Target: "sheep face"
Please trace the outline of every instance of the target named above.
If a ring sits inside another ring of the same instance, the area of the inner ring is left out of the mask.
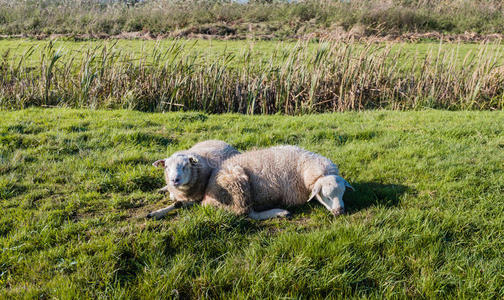
[[[330,176],[325,176],[317,180],[311,194],[310,199],[317,197],[320,203],[322,204],[336,216],[345,213],[344,207],[343,196],[347,188],[353,190],[353,187],[344,179],[340,176],[336,175],[328,175]]]
[[[188,189],[193,180],[195,170],[198,166],[198,159],[196,156],[185,154],[177,154],[163,160],[159,160],[153,163],[154,166],[164,168],[165,178],[167,185],[175,188],[181,190]]]

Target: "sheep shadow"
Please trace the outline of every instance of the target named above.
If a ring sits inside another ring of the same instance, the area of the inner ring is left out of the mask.
[[[231,213],[217,213],[218,208],[195,206],[188,209],[192,210],[190,218],[184,217],[171,223],[171,233],[164,236],[163,247],[162,251],[166,257],[172,257],[184,249],[218,261],[223,257],[229,247],[228,238],[236,234],[249,236],[264,231],[279,232],[284,227],[279,225],[277,221],[256,221],[244,216],[237,216]],[[392,207],[397,206],[405,193],[413,190],[409,187],[397,184],[385,184],[374,182],[351,182],[356,191],[347,191],[344,195],[345,206],[348,214],[352,214],[371,206]],[[293,218],[300,215],[305,215],[309,216],[315,207],[320,205],[316,200],[307,204],[289,208]],[[286,224],[292,221],[285,220]],[[329,219],[330,214],[326,212]],[[170,214],[166,218],[170,218]]]
[[[346,192],[344,195],[344,200],[348,213],[354,213],[368,207],[377,205],[387,207],[393,207],[398,205],[402,195],[411,190],[409,187],[399,184],[386,184],[375,182],[356,182],[352,184],[355,189],[353,192]]]
[[[401,196],[407,192],[411,192],[413,190],[405,185],[395,184],[386,184],[375,182],[351,182],[356,191],[347,190],[343,197],[347,214],[352,214],[372,206],[392,207],[397,206],[400,200]],[[316,206],[321,205],[316,201],[311,201],[310,204],[291,208],[289,209],[294,215],[302,213],[308,213]]]

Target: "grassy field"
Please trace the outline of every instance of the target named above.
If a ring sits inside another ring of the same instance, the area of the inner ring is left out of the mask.
[[[297,116],[276,116],[208,115],[200,113],[176,113],[156,114],[126,111],[101,111],[54,109],[30,109],[0,114],[0,297],[73,298],[156,298],[160,297],[201,298],[345,297],[349,296],[498,298],[504,295],[504,274],[502,270],[504,211],[504,112],[457,112],[435,111],[400,112],[382,111]],[[223,139],[242,150],[279,144],[296,144],[327,156],[340,166],[343,175],[357,190],[346,194],[344,199],[350,213],[334,219],[323,207],[314,203],[295,209],[293,219],[257,222],[214,209],[198,207],[178,211],[161,221],[146,220],[145,214],[170,202],[155,191],[163,185],[162,173],[150,163],[204,139]]]
[[[299,43],[295,41],[234,40],[175,39],[165,39],[159,40],[119,39],[76,41],[65,39],[53,39],[54,49],[61,49],[62,56],[61,61],[75,60],[80,56],[84,56],[88,53],[106,48],[120,51],[138,60],[150,56],[155,51],[165,52],[176,44],[181,46],[181,56],[195,55],[199,64],[208,64],[219,60],[222,56],[231,55],[236,59],[229,66],[240,67],[239,59],[244,53],[248,53],[253,60],[262,64],[272,63],[279,66],[282,62],[281,57],[278,53],[291,52]],[[412,57],[422,60],[428,57],[430,53],[453,54],[456,65],[464,65],[464,60],[473,59],[486,47],[491,55],[502,51],[502,44],[498,42],[482,43],[476,43],[423,41],[414,43],[404,42],[387,42],[374,43],[378,51],[389,47],[392,54],[401,53],[401,63],[409,63]],[[39,66],[41,59],[50,40],[40,40],[12,38],[0,40],[0,55],[8,61],[17,62],[27,53],[31,53],[26,59],[28,66],[35,67]],[[319,43],[313,42],[305,44],[310,52],[316,53]],[[355,42],[354,45],[358,48],[363,48],[368,44]],[[498,63],[502,64],[504,59],[503,55],[498,55]],[[334,42],[334,46],[342,45]],[[170,56],[165,59],[174,58]]]
[[[464,44],[341,42],[342,41],[282,43],[246,41],[199,41],[189,40],[84,42],[5,40],[0,42],[0,107],[6,109],[19,109],[33,106],[87,108],[126,108],[144,111],[164,111],[195,110],[213,113],[236,112],[247,114],[294,114],[387,108],[397,110],[435,108],[454,110],[468,109],[499,110],[504,108],[504,73],[502,45],[498,43]]]

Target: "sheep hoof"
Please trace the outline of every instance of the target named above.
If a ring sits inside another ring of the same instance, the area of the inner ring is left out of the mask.
[[[283,218],[291,218],[292,216],[292,214],[288,211],[284,211],[280,213],[279,212],[278,217]]]
[[[146,217],[147,219],[160,220],[164,218],[164,215],[155,214],[155,212],[151,213],[150,213],[146,215]]]
[[[331,212],[334,216],[338,216],[344,214],[345,212],[344,208],[342,207],[339,208],[331,210]]]

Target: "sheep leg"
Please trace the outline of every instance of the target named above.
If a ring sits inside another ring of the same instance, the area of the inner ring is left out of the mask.
[[[147,218],[153,218],[157,220],[161,219],[165,216],[170,212],[178,208],[185,208],[193,205],[195,203],[189,202],[182,202],[178,201],[173,204],[169,206],[152,212],[147,215]]]
[[[159,194],[160,193],[164,193],[170,190],[168,190],[168,185],[166,186],[162,187],[164,188],[158,189]]]
[[[290,212],[286,210],[282,209],[269,209],[271,210],[267,210],[259,212],[253,211],[253,210],[249,212],[249,217],[255,220],[264,220],[277,217],[286,217],[290,216]]]
[[[147,218],[153,218],[157,220],[161,219],[162,218],[171,211],[176,209],[177,208],[178,208],[177,204],[181,202],[176,202],[176,203],[164,208],[151,212],[147,215]]]

